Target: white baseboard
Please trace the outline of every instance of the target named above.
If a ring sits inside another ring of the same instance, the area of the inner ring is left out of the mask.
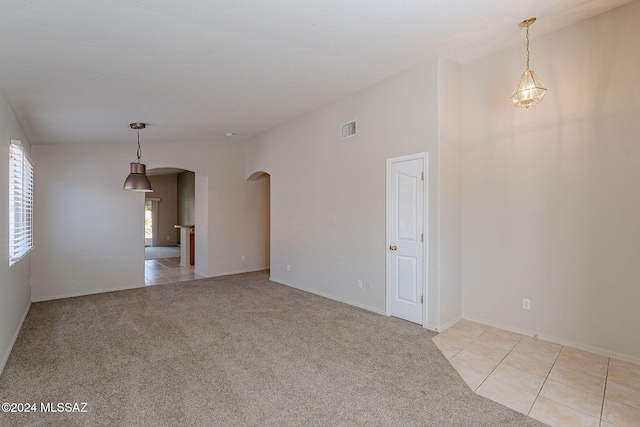
[[[240,274],[247,273],[262,271],[269,270],[269,267],[263,267],[261,268],[257,268],[244,270],[240,270],[228,272],[219,273],[213,274],[215,275],[205,276],[206,277],[220,277],[224,276]]]
[[[462,316],[457,316],[457,317],[450,321],[440,326],[440,328],[438,328],[438,332],[444,332],[456,323],[462,319]]]
[[[0,374],[2,373],[8,359],[22,327],[24,321],[29,311],[31,304],[29,304],[26,309],[17,327],[9,346],[0,364]]]
[[[244,270],[238,270],[229,272],[217,273],[213,275],[205,275],[197,271],[193,271],[197,274],[203,277],[204,278],[208,278],[219,277],[238,274],[248,273],[262,271],[269,270],[270,267],[265,267],[255,268]]]
[[[595,347],[548,335],[540,334],[527,330],[510,326],[499,322],[495,322],[473,316],[463,316],[463,319],[472,321],[509,331],[551,342],[570,347],[586,351],[592,353],[625,361],[640,364],[640,358]]]
[[[143,284],[137,285],[115,288],[104,289],[87,291],[58,295],[48,296],[46,297],[32,298],[33,303],[34,302],[48,301],[52,300],[68,298],[76,297],[102,293],[118,291],[132,289],[143,288],[146,286]]]
[[[423,326],[427,330],[435,332],[439,332],[438,328],[434,325],[428,323]]]
[[[326,298],[343,303],[357,307],[365,310],[374,312],[386,316],[385,310],[382,310],[372,307],[361,304],[355,302],[331,295],[320,292],[307,288],[290,283],[278,278],[270,277],[269,280],[280,284],[317,295]]]
[[[194,270],[194,273],[198,275],[204,277],[202,278],[207,278],[211,276],[209,276],[200,271],[196,270]]]
[[[81,292],[58,295],[48,296],[44,297],[32,298],[32,302],[38,302],[82,296],[110,292],[132,289],[141,288],[145,287],[144,283],[140,285],[136,285],[114,288],[86,291]],[[220,274],[216,274],[215,276],[206,276],[196,272],[198,274],[205,278],[212,277],[216,277],[237,274],[268,270],[270,267],[266,267],[262,268],[252,269],[233,272],[229,272]]]

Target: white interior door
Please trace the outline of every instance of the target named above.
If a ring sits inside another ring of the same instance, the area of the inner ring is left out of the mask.
[[[388,186],[387,193],[387,205],[388,255],[387,260],[388,282],[387,307],[389,315],[401,318],[419,324],[423,324],[423,312],[425,281],[424,267],[425,261],[425,185],[424,176],[426,160],[426,154],[388,160],[387,167]]]

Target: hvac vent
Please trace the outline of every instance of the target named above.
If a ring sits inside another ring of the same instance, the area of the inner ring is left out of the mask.
[[[341,139],[345,139],[350,137],[356,135],[356,122],[354,119],[354,121],[341,125]]]

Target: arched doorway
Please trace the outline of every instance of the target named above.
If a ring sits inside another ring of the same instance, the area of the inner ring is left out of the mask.
[[[261,223],[256,228],[261,231],[255,236],[256,240],[256,244],[262,246],[265,257],[267,260],[267,264],[270,268],[271,240],[271,187],[271,178],[270,174],[264,171],[257,171],[247,177],[247,181],[254,181],[261,186],[260,196],[261,200],[257,201],[257,205],[262,207],[264,210]]]
[[[198,204],[207,204],[202,198],[202,192],[196,192],[196,173],[187,170],[174,168],[154,168],[147,171],[154,192],[146,193],[145,204],[145,286],[180,282],[204,277],[198,271],[208,271],[206,266],[196,265],[195,248],[196,213]],[[206,257],[197,257],[198,263],[206,262]]]

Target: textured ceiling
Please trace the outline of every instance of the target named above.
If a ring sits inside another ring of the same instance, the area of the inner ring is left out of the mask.
[[[438,55],[464,63],[524,41],[517,22],[535,15],[539,20],[531,30],[532,39],[628,2],[624,0],[275,0],[267,2],[240,0],[102,0],[0,0],[0,86],[33,144],[130,142],[136,136],[127,124],[141,121],[150,124],[140,135],[145,144],[160,141],[178,142],[223,139],[228,131],[235,134],[231,139],[243,139],[337,100]]]

